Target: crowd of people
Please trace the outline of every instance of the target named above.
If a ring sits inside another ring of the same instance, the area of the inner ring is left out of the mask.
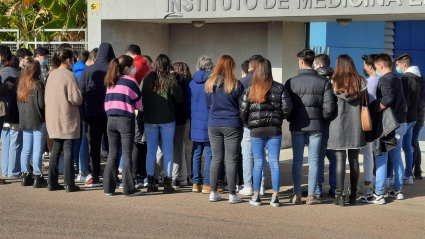
[[[192,192],[209,194],[209,202],[221,201],[220,193],[228,189],[230,204],[243,202],[239,195],[253,196],[248,202],[258,207],[265,193],[264,184],[268,157],[273,193],[269,205],[279,207],[280,173],[280,156],[283,120],[288,121],[291,134],[293,155],[292,174],[294,190],[293,204],[302,204],[302,197],[307,197],[306,205],[323,204],[323,192],[325,156],[329,161],[329,195],[338,206],[353,205],[360,198],[363,203],[384,204],[386,187],[393,186],[386,196],[400,200],[404,199],[403,185],[413,184],[413,178],[422,180],[421,157],[418,138],[425,119],[425,80],[416,66],[412,66],[412,58],[408,53],[393,58],[386,53],[363,55],[365,78],[359,74],[351,57],[345,54],[339,56],[332,70],[329,55],[317,54],[309,49],[304,49],[293,58],[299,62],[299,73],[282,84],[273,80],[271,61],[257,54],[242,63],[242,80],[236,77],[236,62],[230,55],[222,55],[215,64],[210,56],[199,57],[193,76],[187,63],[171,61],[167,55],[160,54],[154,62],[148,55],[143,55],[139,46],[129,45],[122,56],[117,58],[110,43],[104,43],[91,51],[74,51],[69,44],[62,44],[48,62],[50,51],[40,46],[32,52],[21,47],[14,56],[8,46],[0,45],[0,117],[2,150],[1,161],[2,176],[11,179],[22,179],[22,186],[72,192],[81,190],[75,182],[84,183],[86,187],[103,187],[106,196],[115,196],[117,188],[122,188],[125,196],[141,196],[143,187],[149,193],[158,191],[159,183],[163,184],[163,194],[170,194],[180,187],[192,185]],[[308,149],[308,192],[301,192],[301,181],[304,149],[306,144]],[[364,154],[364,182],[359,182],[359,154]],[[49,155],[48,179],[43,178],[43,155]],[[350,188],[344,188],[347,158],[350,172]],[[101,171],[101,157],[107,157],[106,167]],[[59,174],[64,174],[64,186],[58,183]],[[226,177],[227,187],[221,184]],[[402,159],[402,149],[405,156],[405,164]],[[0,185],[6,181],[0,178]]]

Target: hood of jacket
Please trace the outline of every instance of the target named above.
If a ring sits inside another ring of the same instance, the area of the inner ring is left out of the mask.
[[[82,61],[78,61],[74,66],[72,70],[74,73],[82,71],[87,67]]]
[[[109,63],[115,56],[114,51],[110,43],[101,43],[101,44],[99,47],[98,52],[96,58],[96,62],[101,61],[105,61]]]
[[[6,82],[7,81],[12,81],[10,82],[15,83],[16,79],[18,76],[20,72],[19,70],[12,67],[7,66],[3,68],[3,69],[0,73],[2,83]]]
[[[334,71],[334,69],[333,68],[329,66],[327,66],[319,68],[315,71],[317,71],[318,75],[325,77],[331,77],[333,75]]]
[[[360,96],[358,97],[348,97],[344,94],[346,93],[336,94],[335,92],[335,95],[336,97],[344,100],[348,102],[351,102],[359,98],[367,89],[367,85],[363,84],[365,83],[363,81],[361,87]]]
[[[418,67],[416,66],[412,66],[408,68],[405,72],[406,73],[411,73],[419,77],[421,77],[420,71]]]
[[[198,71],[200,72],[196,72],[193,77],[193,81],[197,83],[198,84],[203,84],[208,80],[208,76],[209,76],[211,72],[209,71]]]

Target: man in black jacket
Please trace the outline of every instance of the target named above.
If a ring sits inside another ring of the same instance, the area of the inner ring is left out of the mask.
[[[325,130],[325,121],[330,120],[334,112],[335,102],[331,82],[318,74],[312,67],[315,57],[314,50],[306,49],[297,54],[300,70],[298,75],[288,80],[285,85],[291,96],[293,104],[293,110],[289,119],[292,138],[293,154],[293,162],[292,171],[295,196],[292,201],[293,204],[301,204],[301,171],[303,159],[304,146],[307,142],[308,148],[309,173],[308,182],[308,194],[307,205],[322,204],[315,194],[315,190],[317,185],[319,156],[321,145],[322,135]]]
[[[107,130],[107,116],[104,108],[104,104],[106,92],[106,88],[104,85],[104,79],[107,73],[110,61],[115,58],[115,55],[112,46],[108,43],[101,43],[97,54],[95,63],[84,70],[80,77],[79,85],[84,101],[83,105],[86,113],[87,135],[89,147],[92,171],[91,177],[88,177],[86,181],[86,186],[93,187],[100,186],[100,155],[102,134]]]
[[[405,160],[406,164],[404,179],[403,184],[408,185],[412,185],[413,183],[412,169],[413,165],[413,154],[412,139],[413,129],[416,123],[418,118],[418,114],[420,91],[420,85],[421,75],[418,66],[412,66],[412,59],[410,54],[405,53],[395,58],[397,72],[402,75],[401,80],[403,87],[403,91],[406,103],[407,108],[406,121],[406,133],[403,138],[403,143],[402,145],[405,156]]]
[[[332,150],[327,150],[327,142],[329,135],[329,125],[330,121],[325,121],[325,128],[322,139],[319,157],[319,165],[318,180],[316,188],[315,195],[321,198],[322,196],[322,184],[324,181],[324,159],[326,155],[329,161],[329,179],[330,189],[328,193],[330,197],[335,198],[336,182],[336,160],[335,155]],[[313,64],[314,69],[319,75],[331,80],[334,70],[331,66],[330,68],[331,61],[329,56],[325,54],[320,54],[315,57]]]
[[[404,174],[404,168],[401,156],[401,152],[403,137],[406,132],[406,104],[403,91],[403,87],[401,81],[393,71],[393,65],[392,58],[388,54],[382,53],[377,56],[374,60],[377,75],[380,76],[377,89],[377,100],[380,100],[379,112],[390,107],[393,111],[400,125],[396,132],[397,146],[393,149],[387,152],[383,152],[381,156],[376,156],[376,185],[374,195],[363,199],[363,202],[375,204],[384,204],[385,202],[384,196],[388,162],[388,156],[390,155],[395,171],[394,190],[388,193],[388,196],[400,200],[404,199],[402,190]]]
[[[415,179],[422,179],[421,162],[421,150],[419,146],[419,142],[418,140],[420,132],[424,124],[425,118],[425,80],[424,76],[421,76],[420,85],[420,94],[418,112],[418,119],[413,129],[412,144],[414,148],[413,160],[414,170],[414,175]]]

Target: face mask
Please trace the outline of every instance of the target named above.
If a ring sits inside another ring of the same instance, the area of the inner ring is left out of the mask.
[[[367,71],[365,70],[367,69],[363,69],[363,72],[366,77],[370,76],[369,75]]]
[[[45,66],[49,63],[47,62],[49,61],[45,60],[41,62],[40,63],[41,66]]]
[[[130,75],[135,75],[136,73],[136,69],[137,68],[133,67],[130,73]]]
[[[380,72],[376,71],[376,73],[380,78],[382,75]]]
[[[398,67],[396,69],[396,70],[399,74],[403,74],[405,72]]]
[[[300,63],[299,61],[299,68],[301,71],[302,67]]]

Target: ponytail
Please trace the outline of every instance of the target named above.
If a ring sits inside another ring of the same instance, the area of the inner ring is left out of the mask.
[[[51,58],[51,63],[52,69],[55,69],[59,67],[61,63],[60,58],[59,60],[59,55],[56,53],[54,53]]]
[[[119,71],[119,60],[116,58],[115,58],[110,62],[107,74],[105,77],[104,81],[104,85],[108,88],[112,88],[115,87],[116,84],[121,75]]]
[[[54,53],[51,58],[51,62],[52,70],[55,69],[59,68],[62,63],[66,63],[66,60],[69,59],[73,59],[73,51],[68,49],[63,49],[58,53]]]
[[[107,74],[105,77],[104,81],[104,85],[108,88],[113,88],[122,75],[124,75],[124,71],[126,67],[132,67],[134,62],[133,58],[129,56],[125,55],[124,55],[118,58],[115,58],[110,62]]]

